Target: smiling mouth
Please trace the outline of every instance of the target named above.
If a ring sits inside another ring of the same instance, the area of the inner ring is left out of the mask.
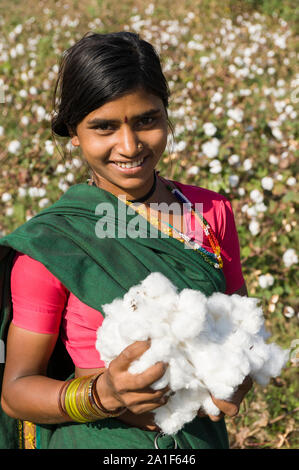
[[[133,162],[113,162],[113,163],[122,168],[133,168],[138,166],[141,165],[146,157],[143,157]]]

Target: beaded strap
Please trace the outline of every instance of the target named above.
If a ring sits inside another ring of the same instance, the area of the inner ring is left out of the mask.
[[[167,225],[166,230],[161,227],[160,231],[174,238],[173,231],[175,231],[179,234],[179,238],[176,238],[179,242],[187,243],[193,250],[198,252],[205,260],[207,262],[216,269],[221,269],[223,266],[223,261],[220,252],[220,246],[216,237],[211,227],[202,215],[195,210],[194,205],[186,196],[182,194],[180,190],[173,185],[172,187],[168,181],[160,176],[160,178],[165,184],[167,189],[175,195],[177,199],[187,205],[189,211],[194,215],[201,225],[213,251],[213,253],[207,251],[197,243],[191,241],[191,238],[177,230],[171,225],[161,220],[162,224]],[[160,225],[157,217],[150,217],[150,223],[157,227]],[[134,210],[139,214],[147,218],[146,211],[134,207]],[[129,206],[133,203],[125,199],[125,203]],[[215,259],[210,259],[211,256]]]
[[[193,203],[172,183],[172,187],[167,181],[160,177],[165,184],[167,189],[173,194],[182,202],[186,204],[189,210],[196,218],[200,223],[204,231],[204,232],[208,239],[211,247],[213,251],[214,255],[218,262],[213,264],[215,268],[220,269],[223,267],[223,263],[220,252],[220,246],[216,237],[211,227],[202,215],[196,211]]]

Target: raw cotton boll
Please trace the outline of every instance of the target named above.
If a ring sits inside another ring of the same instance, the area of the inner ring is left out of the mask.
[[[241,330],[242,331],[237,331],[232,334],[226,343],[226,347],[229,354],[231,358],[237,359],[237,365],[233,367],[238,367],[240,374],[245,377],[250,374],[251,367],[249,362],[248,356],[253,345],[252,337],[248,335],[248,334]],[[238,382],[239,385],[242,382]]]
[[[251,378],[258,384],[262,386],[264,386],[268,385],[269,381],[269,376],[261,371],[259,373],[258,371],[254,373],[251,373]]]
[[[238,369],[229,359],[229,355],[222,351],[221,358],[219,353],[218,361],[214,363],[214,367],[211,372],[204,374],[204,381],[209,391],[219,398],[229,398],[233,392],[235,386],[241,383],[243,378]],[[241,379],[241,382],[237,382]]]
[[[124,304],[122,300],[123,299],[115,299],[112,303],[103,305],[103,309],[105,313],[105,317],[110,316],[111,318],[116,317],[116,312],[122,312],[124,308]]]
[[[124,297],[124,303],[131,308],[139,308],[144,309],[146,304],[148,306],[150,301],[154,302],[154,311],[157,311],[157,303],[160,307],[158,312],[167,316],[167,312],[173,310],[177,301],[177,296],[175,287],[171,283],[171,282],[160,273],[151,273],[146,279],[136,286],[133,286]]]
[[[159,301],[153,299],[153,303],[156,302],[155,306],[154,311],[159,313],[160,318],[168,319],[167,322],[170,319],[176,307],[178,299],[177,298],[176,294],[175,294],[171,292],[166,293],[168,294],[163,295]]]
[[[250,298],[239,296],[235,294],[230,297],[232,297],[233,307],[231,311],[231,315],[234,321],[234,323],[249,333],[253,334],[257,334],[261,328],[264,322],[262,308],[257,306],[257,299]]]
[[[147,302],[147,297],[145,291],[141,288],[143,287],[139,285],[131,288],[128,293],[126,293],[123,299],[123,304],[128,310],[133,311],[141,305]]]
[[[230,318],[226,315],[225,311],[222,311],[220,315],[213,315],[214,319],[215,338],[218,342],[222,341],[233,331],[234,327],[234,325]]]
[[[214,403],[209,393],[206,393],[204,397],[203,395],[201,398],[202,405],[202,409],[208,414],[212,415],[217,416],[220,414],[220,410],[218,408]]]
[[[180,430],[182,421],[188,422],[192,420],[196,415],[199,408],[197,403],[196,396],[192,399],[192,392],[187,392],[183,390],[180,390],[173,395],[166,405],[157,409],[155,413],[155,421],[158,426],[160,426],[164,433],[169,434],[173,434]]]
[[[254,373],[262,368],[267,361],[269,360],[270,356],[270,351],[268,347],[261,338],[256,338],[252,347],[248,355],[251,367],[251,374]]]
[[[205,311],[205,306],[207,302],[207,300],[206,296],[199,291],[191,289],[183,289],[180,293],[178,300],[178,308],[183,310],[194,311],[198,311],[202,306],[202,310]]]
[[[277,377],[280,373],[282,368],[287,361],[289,357],[290,349],[284,350],[274,343],[268,345],[269,356],[263,367],[264,374],[268,376],[268,383],[271,377]]]
[[[257,303],[256,301],[257,299],[245,297],[240,296],[236,294],[234,294],[230,296],[231,303],[232,301],[232,306],[241,309],[247,308],[245,309],[250,310],[256,307]],[[243,311],[239,314],[239,319],[242,320],[243,316]]]
[[[157,338],[163,341],[167,337],[171,336],[171,330],[169,322],[166,321],[169,319],[163,317],[162,319],[161,317],[160,323],[151,323],[151,332],[150,337],[153,338]]]
[[[249,350],[252,345],[252,336],[245,331],[240,329],[236,328],[227,339],[227,347],[233,355],[234,351],[236,356],[243,350],[249,351]]]
[[[244,353],[243,353],[241,354],[240,355],[240,362],[239,369],[240,367],[240,372],[244,378],[249,375],[250,375],[250,362]]]
[[[163,296],[168,294],[170,292],[175,295],[177,291],[173,284],[164,276],[160,272],[155,272],[150,274],[147,278],[142,281],[142,286],[146,291],[152,298],[159,299]]]
[[[136,302],[137,304],[143,302],[147,302],[150,297],[151,299],[151,292],[149,291],[147,292],[142,283],[132,287],[130,289],[125,295],[123,299],[124,304],[129,307],[130,305],[131,307],[132,302]]]
[[[233,394],[238,385],[239,385],[245,380],[245,375],[240,371],[238,367],[234,369],[227,367],[222,369],[222,371],[218,373],[216,377],[214,377],[213,382],[209,386],[209,390],[212,394],[218,398],[226,400],[230,398]]]
[[[185,289],[181,293],[177,306],[178,310],[173,316],[173,320],[171,326],[171,330],[172,332],[178,340],[185,340],[198,335],[204,326],[206,318],[206,299],[200,292],[198,297],[198,292]],[[186,322],[186,312],[188,312],[188,322]]]
[[[170,367],[169,368],[170,372],[169,377],[169,383],[172,391],[176,391],[180,389],[184,389],[184,388],[188,389],[196,387],[198,382],[194,373],[194,369],[190,363],[183,355],[178,353],[174,352],[174,357],[171,358],[169,362]]]
[[[244,318],[241,325],[240,326],[247,332],[254,335],[258,333],[260,330],[263,324],[263,319],[260,314],[260,309],[255,309],[251,311],[251,315],[246,317],[246,312],[244,312]],[[235,309],[232,310],[232,315],[234,315],[234,313]]]
[[[214,293],[208,298],[207,303],[207,305],[210,313],[212,313],[216,321],[218,317],[229,316],[231,309],[231,297],[221,293]]]
[[[239,315],[239,319],[242,320],[244,316],[243,311],[244,313],[244,309],[250,314],[251,311],[259,306],[260,302],[260,299],[255,298],[251,297],[242,296],[235,294],[234,294],[230,296],[230,299],[234,307],[239,307],[240,310]]]
[[[269,345],[266,341],[269,335],[265,328],[263,313],[258,299],[243,297],[236,294],[230,296],[220,293],[216,293],[207,298],[200,291],[185,289],[180,292],[160,273],[153,273],[137,286],[133,286],[125,295],[123,299],[117,299],[110,304],[102,307],[106,317],[97,332],[97,340],[96,345],[106,366],[130,344],[137,340],[150,339],[150,345],[143,355],[130,365],[129,372],[133,374],[140,374],[158,362],[165,362],[168,366],[163,376],[150,386],[156,391],[168,385],[175,395],[170,395],[167,404],[154,410],[155,421],[164,433],[173,434],[194,418],[201,407],[207,414],[216,415],[220,412],[211,397],[211,393],[218,399],[229,400],[237,388],[248,374],[260,384],[267,384],[270,378],[278,375],[288,359],[289,351],[284,351],[273,343]]]
[[[211,343],[206,345],[205,345],[204,349],[201,349],[195,352],[193,363],[199,364],[198,365],[196,370],[200,371],[200,375],[204,383],[208,383],[206,382],[213,379],[212,378],[219,368],[225,366],[225,362],[226,361],[222,360],[221,351],[217,343]]]
[[[105,362],[106,366],[128,346],[127,342],[122,338],[117,327],[117,325],[112,322],[106,321],[106,317],[102,323],[101,330],[101,334],[97,336],[96,345],[96,349],[101,352],[101,359]]]
[[[222,382],[214,382],[210,385],[209,383],[209,389],[210,393],[219,399],[227,400],[233,395],[234,391],[234,387],[227,385]]]
[[[181,421],[184,419],[184,416],[188,416],[191,421],[195,417],[199,409],[197,398],[197,392],[189,391],[182,389],[177,391],[168,403],[169,407],[173,414],[174,418]],[[174,423],[169,422],[169,428],[171,425],[174,429]]]
[[[265,341],[266,341],[271,337],[271,333],[270,332],[266,330],[265,324],[263,324],[260,329],[258,333],[259,336]]]
[[[285,365],[288,360],[290,350],[282,350],[279,346],[274,343],[268,345],[268,359],[264,363],[262,368],[257,368],[256,370],[252,370],[251,375],[252,379],[260,385],[264,386],[268,385],[271,377],[276,377],[280,374],[281,370]]]
[[[146,341],[150,337],[151,325],[149,322],[136,316],[132,316],[131,319],[134,323],[134,329],[132,329],[132,323],[127,321],[123,321],[119,326],[119,333],[123,340],[129,344],[135,341]]]
[[[213,329],[215,335],[215,339],[219,340],[227,335],[232,331],[233,325],[230,318],[231,305],[231,301],[230,297],[224,294],[220,293],[215,293],[207,299],[207,308],[208,310],[207,317],[213,319],[213,327],[211,323],[210,325]]]
[[[142,356],[131,364],[129,371],[132,374],[138,374],[143,372],[150,367],[156,363],[161,361],[163,357],[164,362],[170,361],[172,346],[172,341],[168,338],[164,338],[162,342],[160,337],[159,339],[151,339],[151,347],[144,352]]]

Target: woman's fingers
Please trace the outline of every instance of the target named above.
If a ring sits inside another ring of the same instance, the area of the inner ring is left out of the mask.
[[[167,393],[169,388],[162,389],[164,390],[154,391],[150,388],[146,388],[139,391],[133,390],[135,391],[128,391],[121,395],[124,405],[132,411],[134,406],[134,408],[141,406],[140,405],[144,408],[145,403],[149,407],[148,410],[166,403],[169,397]]]
[[[137,341],[127,347],[120,353],[118,357],[111,362],[111,364],[117,364],[118,369],[121,370],[126,371],[129,367],[131,363],[141,357],[144,352],[150,347],[150,340],[145,341]]]
[[[238,388],[229,401],[223,400],[218,399],[211,395],[213,401],[220,411],[219,415],[209,415],[201,409],[197,412],[198,417],[204,417],[208,416],[213,422],[218,422],[226,415],[230,417],[234,417],[238,414],[240,405],[245,396],[251,388],[253,384],[253,382],[250,376],[247,376],[242,383]]]
[[[165,394],[161,396],[154,399],[152,396],[149,400],[142,401],[138,401],[141,400],[141,396],[137,398],[133,396],[131,397],[132,401],[137,400],[138,402],[127,407],[129,410],[135,414],[140,414],[153,411],[158,408],[166,404],[169,399],[169,396]]]
[[[239,409],[239,404],[231,402],[224,400],[217,399],[213,396],[212,395],[212,399],[214,403],[222,413],[222,417],[224,414],[230,417],[232,417],[236,415],[238,413]]]
[[[145,371],[139,374],[131,374],[128,370],[133,362],[141,357],[144,352],[150,347],[150,341],[137,341],[123,350],[118,357],[111,362],[109,368],[109,373],[111,382],[114,382],[115,388],[117,390],[121,393],[126,391],[141,390],[149,386],[163,376],[167,367],[167,363],[159,362],[150,367]]]
[[[138,390],[142,390],[150,386],[164,375],[168,366],[168,364],[162,362],[158,362],[141,373],[139,374],[128,374],[128,383],[131,389]]]
[[[240,405],[245,396],[251,388],[253,384],[253,382],[250,376],[247,376],[242,383],[238,388],[229,401],[217,399],[213,396],[211,396],[214,403],[219,408],[222,413],[222,415],[220,418],[214,417],[213,421],[217,421],[222,418],[224,414],[230,417],[234,417],[238,414]]]
[[[123,350],[118,357],[111,362],[107,371],[105,380],[108,385],[111,394],[119,402],[133,412],[138,413],[143,412],[139,410],[149,411],[161,405],[166,402],[166,398],[162,398],[169,390],[169,386],[159,390],[153,390],[150,386],[164,375],[167,367],[167,363],[159,362],[150,367],[140,374],[131,374],[129,371],[130,365],[142,355],[150,346],[150,341],[137,341]]]

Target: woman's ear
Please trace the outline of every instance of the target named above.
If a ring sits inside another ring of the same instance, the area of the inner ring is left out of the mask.
[[[71,127],[67,126],[69,133],[69,134],[71,138],[71,142],[73,146],[78,146],[80,145],[78,137],[75,133]]]
[[[71,142],[73,146],[80,146],[80,143],[77,135],[73,135],[71,138]]]

